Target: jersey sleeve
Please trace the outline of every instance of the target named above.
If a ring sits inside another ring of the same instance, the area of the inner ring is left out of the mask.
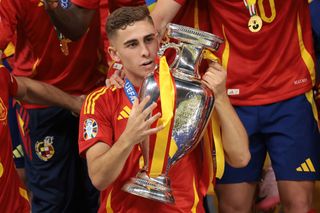
[[[89,9],[97,9],[99,8],[100,0],[72,0],[72,3],[76,4],[78,6]]]
[[[15,97],[17,93],[18,86],[17,85],[17,81],[15,79],[4,66],[0,64],[0,75],[1,81],[0,81],[2,85],[1,86],[7,87],[9,92],[9,94],[11,97]]]
[[[112,128],[110,107],[107,106],[110,101],[106,101],[106,94],[107,88],[102,88],[93,92],[87,96],[86,100],[83,105],[80,116],[79,131],[79,151],[80,155],[85,156],[85,152],[94,145],[99,142],[103,142],[112,147],[113,141],[113,128]]]
[[[20,7],[16,4],[21,1],[4,0],[1,0],[0,3],[0,50],[4,50],[10,42],[14,36],[16,29],[17,23],[18,11]]]

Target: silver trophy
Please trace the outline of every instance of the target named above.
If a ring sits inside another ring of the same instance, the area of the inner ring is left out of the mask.
[[[174,122],[171,136],[174,140],[176,144],[177,150],[173,156],[167,156],[166,172],[158,177],[149,177],[147,174],[148,171],[149,147],[148,141],[142,144],[142,150],[145,161],[145,167],[136,177],[132,178],[124,185],[122,189],[127,192],[142,197],[159,201],[166,203],[174,203],[174,199],[170,185],[170,180],[167,175],[170,168],[179,160],[195,148],[199,142],[207,125],[213,111],[214,97],[210,89],[201,83],[201,78],[199,72],[199,66],[205,50],[216,51],[223,40],[212,34],[184,26],[173,24],[168,24],[166,34],[170,38],[177,40],[179,43],[166,43],[159,50],[158,55],[162,56],[167,49],[172,48],[176,50],[176,56],[170,67],[176,86],[175,111]],[[155,72],[148,75],[145,79],[140,90],[139,96],[140,100],[147,96],[151,97],[147,106],[158,100],[160,96],[160,91],[154,76],[160,75],[157,70]]]

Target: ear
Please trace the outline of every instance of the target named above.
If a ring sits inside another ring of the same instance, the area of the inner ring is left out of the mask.
[[[121,61],[117,51],[115,48],[116,47],[110,46],[108,48],[108,52],[112,59],[113,60],[116,62],[120,62]]]

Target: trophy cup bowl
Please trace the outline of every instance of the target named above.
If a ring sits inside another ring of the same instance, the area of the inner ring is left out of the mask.
[[[130,179],[122,188],[126,192],[146,198],[155,200],[166,203],[174,203],[174,199],[170,185],[170,180],[167,176],[168,171],[176,162],[194,149],[200,141],[213,111],[214,101],[214,97],[211,90],[201,83],[201,78],[199,72],[199,66],[205,50],[216,51],[223,40],[212,34],[188,27],[175,24],[168,24],[166,34],[170,38],[176,39],[179,43],[166,43],[159,50],[158,55],[162,56],[167,49],[172,48],[176,50],[176,56],[170,67],[170,70],[174,79],[176,90],[174,123],[171,136],[175,141],[177,149],[173,156],[167,156],[166,172],[157,177],[149,177],[147,174],[148,167],[138,173],[136,177]],[[140,89],[139,96],[140,100],[149,95],[151,100],[146,104],[148,106],[159,99],[160,95],[160,91],[156,79],[159,74],[157,70],[149,74],[145,79]],[[149,158],[146,153],[150,151],[142,150],[145,159]],[[141,149],[148,149],[148,144],[144,144]]]

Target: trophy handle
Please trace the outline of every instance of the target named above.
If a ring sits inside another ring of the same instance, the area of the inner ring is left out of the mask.
[[[171,48],[176,50],[176,55],[174,61],[169,65],[170,69],[171,70],[176,63],[177,63],[180,56],[182,46],[183,45],[179,43],[179,44],[168,42],[170,43],[166,43],[159,48],[158,52],[158,56],[161,57],[163,56],[166,50]]]

